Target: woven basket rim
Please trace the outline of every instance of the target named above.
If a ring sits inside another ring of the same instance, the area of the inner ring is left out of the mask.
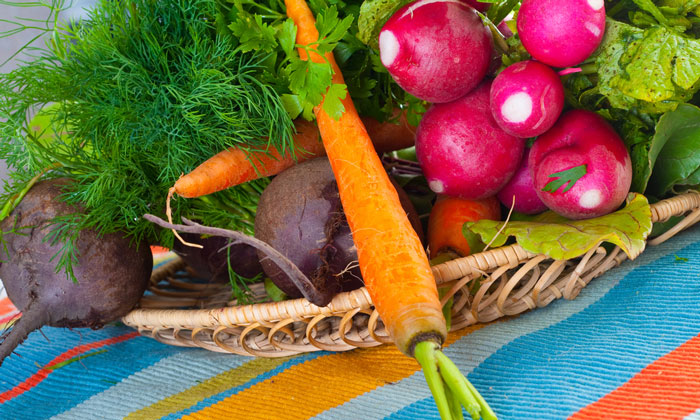
[[[239,347],[226,345],[220,336],[232,328],[243,329],[242,338],[254,331],[266,333],[274,348],[282,345],[272,338],[281,331],[291,336],[291,332],[284,329],[296,322],[307,323],[307,344],[299,346],[289,344],[286,349],[276,348],[273,356],[292,354],[321,349],[341,350],[390,342],[387,336],[379,334],[374,330],[380,323],[366,288],[362,287],[353,291],[337,294],[326,307],[319,307],[302,298],[281,301],[217,307],[210,309],[135,309],[123,318],[124,323],[169,344],[200,346],[211,350],[232,352],[241,354],[270,356],[268,352],[252,349],[241,337]],[[548,284],[565,269],[566,260],[558,261],[526,251],[520,245],[514,244],[447,261],[432,268],[438,285],[452,285],[455,291],[462,287],[473,277],[492,270],[492,277],[499,276],[524,264],[519,270],[488,297],[489,285],[474,296],[476,306],[490,304],[496,308],[488,314],[479,316],[473,309],[458,320],[457,326],[494,319],[502,316],[545,305],[554,299],[562,297],[573,298],[594,277],[622,262],[626,257],[624,253],[615,252],[608,256],[599,246],[584,256],[571,273],[572,280],[561,290]],[[691,191],[650,205],[653,223],[666,221],[672,217],[688,214],[683,220],[663,235],[648,241],[649,244],[658,244],[700,220],[700,193]],[[336,341],[342,342],[340,347],[324,344],[314,339],[312,331],[320,320],[335,318],[341,319],[342,330],[333,332]],[[349,319],[362,313],[370,315],[369,333],[374,341],[357,341],[343,335]],[[506,298],[519,281],[524,281],[533,269],[538,270],[530,281],[547,290],[548,296],[515,295],[519,302],[509,302]],[[180,269],[183,263],[177,260],[160,268],[161,274]],[[203,342],[195,337],[203,331],[211,334],[213,342]],[[553,262],[543,274],[537,266],[545,260]],[[180,334],[183,330],[192,331],[192,340],[182,339]],[[466,298],[462,296],[455,304],[461,309],[466,309]],[[595,263],[597,268],[585,274],[585,267]],[[164,330],[171,332],[174,338],[161,337]],[[579,274],[586,275],[585,280]]]

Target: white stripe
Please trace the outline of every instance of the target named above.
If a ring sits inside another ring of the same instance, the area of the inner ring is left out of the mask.
[[[180,352],[162,360],[147,368],[133,374],[119,383],[100,393],[95,395],[71,409],[51,418],[53,420],[95,420],[96,413],[100,413],[100,420],[122,419],[130,413],[158,402],[168,397],[186,390],[200,383],[225,371],[236,368],[253,359],[242,356],[217,353],[206,350],[199,349]]]
[[[637,267],[649,264],[679,249],[697,242],[698,228],[691,232],[681,235],[656,247],[650,247],[634,261],[627,261],[622,265],[590,283],[575,300],[554,302],[547,307],[539,309],[512,320],[487,326],[464,337],[445,349],[445,353],[459,366],[462,373],[467,375],[499,349],[519,337],[547,328],[572,316],[599,300],[623,278]],[[314,420],[331,420],[345,418],[355,418],[358,413],[363,413],[363,420],[382,419],[405,407],[431,395],[421,371],[405,379],[393,384],[381,387],[357,397],[342,405],[315,416]]]

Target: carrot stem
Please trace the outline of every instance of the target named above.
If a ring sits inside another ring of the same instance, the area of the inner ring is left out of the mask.
[[[482,417],[485,420],[495,420],[497,417],[485,400],[474,387],[459,370],[459,368],[439,349],[435,351],[435,357],[439,371],[447,385],[459,400],[473,419],[477,420]]]
[[[452,420],[452,413],[445,390],[443,380],[439,371],[435,356],[437,351],[439,350],[439,346],[435,343],[425,341],[419,343],[415,346],[414,355],[419,364],[421,365],[426,381],[435,401],[442,420]]]

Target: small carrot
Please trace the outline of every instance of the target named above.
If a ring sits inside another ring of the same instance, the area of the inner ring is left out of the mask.
[[[463,232],[464,223],[470,221],[474,222],[482,219],[499,220],[501,216],[500,203],[495,196],[480,200],[472,200],[449,196],[439,195],[435,203],[431,209],[428,224],[428,241],[431,258],[435,258],[440,254],[447,252],[454,252],[456,256],[463,257],[483,249],[484,245],[477,235],[468,238]]]
[[[336,121],[319,106],[314,110],[323,143],[336,178],[342,203],[357,249],[360,268],[369,294],[382,320],[398,348],[404,353],[417,359],[423,368],[428,383],[438,404],[438,408],[443,419],[452,419],[445,388],[474,416],[491,419],[495,417],[489,407],[449,360],[445,361],[440,348],[446,336],[446,325],[435,282],[426,253],[400,204],[398,196],[387,175],[350,97],[346,96],[342,101],[345,111]],[[319,37],[314,17],[305,0],[285,0],[287,15],[297,26],[297,44],[308,45],[317,42]],[[301,58],[330,63],[334,72],[333,83],[344,84],[343,77],[331,52],[322,56],[312,51],[309,57],[304,48],[299,48]]]
[[[258,178],[275,175],[301,161],[325,155],[325,150],[320,140],[316,124],[303,120],[295,120],[296,133],[294,139],[297,152],[295,157],[288,153],[283,156],[276,150],[270,150],[247,152],[237,148],[229,148],[213,156],[189,173],[177,180],[173,188],[173,192],[184,198],[194,198],[220,191]],[[400,114],[398,123],[381,123],[370,117],[362,117],[373,137],[375,146],[380,153],[407,148],[414,144],[415,128],[409,125],[405,118],[405,114]]]

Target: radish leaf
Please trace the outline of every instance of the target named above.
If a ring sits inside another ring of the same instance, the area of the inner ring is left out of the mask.
[[[555,178],[555,179],[546,184],[542,191],[553,193],[555,193],[563,186],[565,186],[564,190],[560,193],[565,193],[571,189],[579,179],[583,177],[587,172],[587,167],[585,164],[578,166],[566,170],[554,173],[549,175],[549,178]]]
[[[503,246],[509,237],[514,236],[518,244],[528,251],[537,254],[545,254],[554,259],[569,259],[581,256],[603,241],[618,245],[633,260],[645,249],[645,241],[652,229],[651,212],[647,198],[640,194],[630,194],[626,207],[616,212],[593,219],[555,222],[509,222],[499,235],[503,223],[498,221],[484,220],[466,223],[465,228],[479,234],[484,242],[488,243],[492,241],[491,247]]]

